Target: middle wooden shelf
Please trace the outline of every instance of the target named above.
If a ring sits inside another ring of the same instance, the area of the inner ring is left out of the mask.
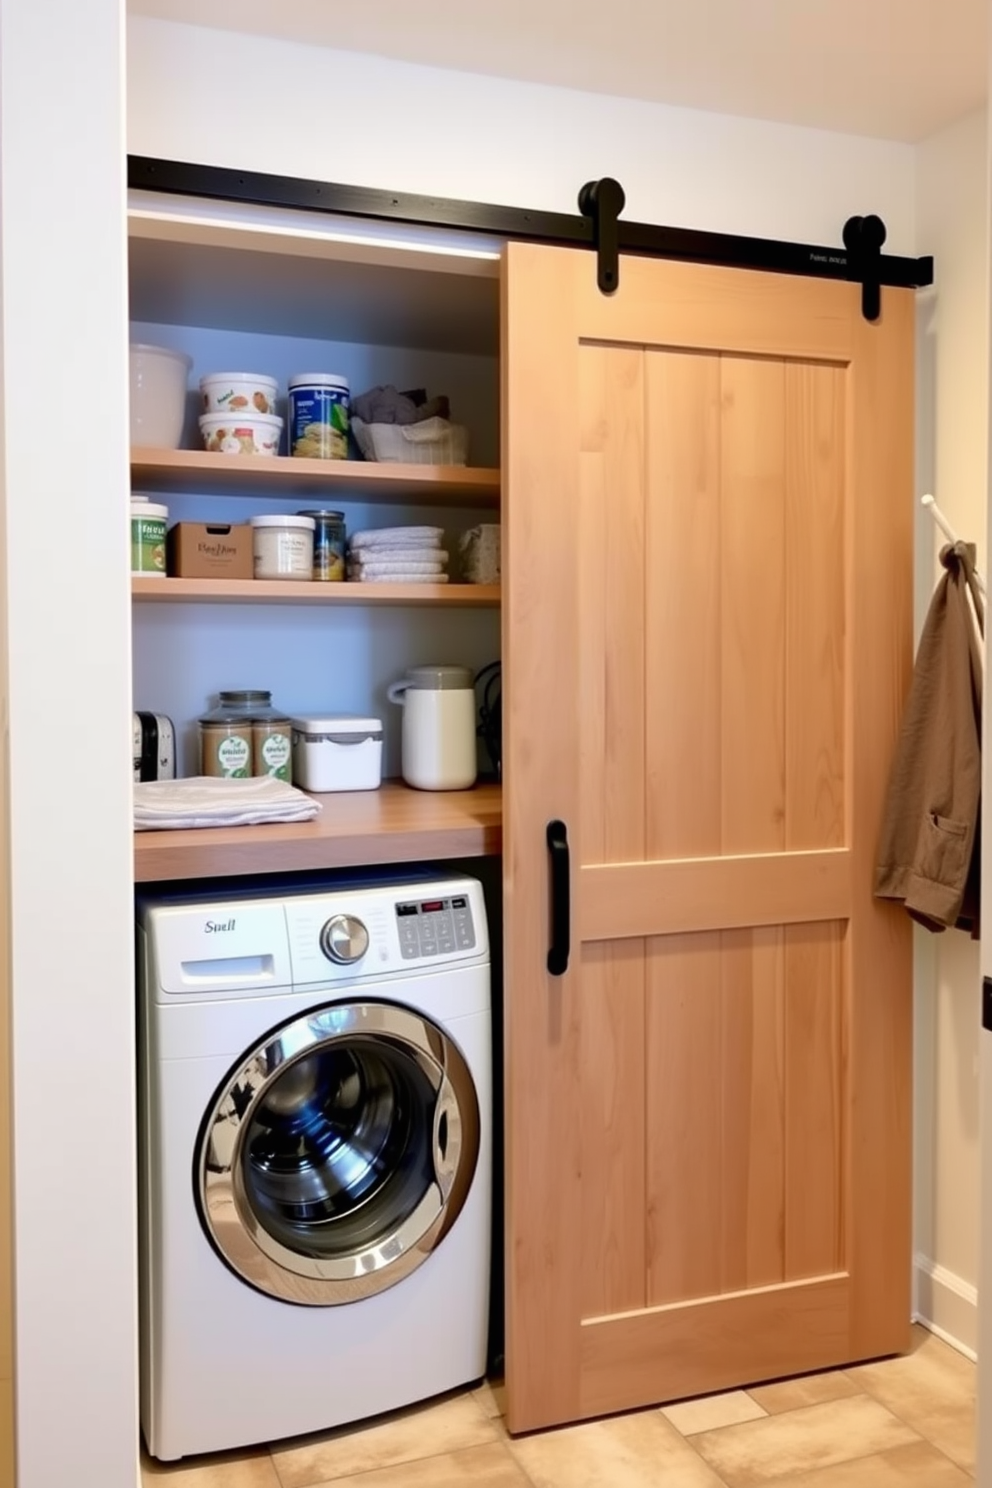
[[[500,585],[459,584],[284,581],[163,578],[132,576],[132,597],[135,601],[159,603],[249,603],[405,606],[414,605],[440,605],[452,607],[493,607],[500,603]]]
[[[134,448],[131,453],[132,483],[136,490],[157,494],[191,492],[220,496],[244,496],[317,500],[337,500],[497,508],[500,500],[500,473],[498,469],[308,459],[282,456],[233,455],[197,450],[166,450]]]

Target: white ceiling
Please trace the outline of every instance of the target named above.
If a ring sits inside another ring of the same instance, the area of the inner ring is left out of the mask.
[[[299,0],[237,0],[127,0],[131,12],[221,29],[237,30],[449,68],[904,141],[915,142],[979,106],[985,97],[988,71],[987,0],[608,0],[421,0],[403,5],[397,0]]]

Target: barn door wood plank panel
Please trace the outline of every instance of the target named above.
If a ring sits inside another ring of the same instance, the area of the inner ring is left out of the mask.
[[[721,695],[720,672],[721,643],[720,410],[720,358],[650,351],[646,357],[646,450],[647,490],[645,558],[647,575],[645,657],[647,809],[647,855],[649,859],[705,857],[721,852]]]
[[[842,367],[788,362],[784,369],[786,638],[786,844],[790,850],[837,848],[845,843],[845,648],[847,629],[845,610],[845,372]]]
[[[785,1276],[791,1280],[837,1272],[845,1269],[844,1216],[844,1114],[847,1074],[843,1057],[843,1025],[846,1014],[843,994],[844,926],[834,921],[813,925],[788,926],[785,930],[786,983],[785,1068],[786,1079]]]
[[[716,935],[662,936],[648,943],[645,1058],[651,1073],[646,1092],[647,1248],[647,1301],[650,1306],[714,1294],[722,1289],[723,1144],[721,1074],[721,987],[720,936]]]
[[[581,656],[583,723],[580,747],[583,811],[581,847],[583,860],[609,863],[643,857],[645,829],[644,722],[645,567],[644,560],[644,400],[642,351],[622,348],[582,347],[579,351],[581,471],[578,562],[582,579]],[[644,949],[641,940],[627,939],[582,946],[581,1004],[582,1035],[581,1144],[583,1168],[581,1230],[576,1239],[583,1256],[582,1306],[585,1316],[643,1306],[646,1293],[644,1203]]]

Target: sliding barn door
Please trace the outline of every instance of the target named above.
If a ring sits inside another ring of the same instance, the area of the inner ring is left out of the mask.
[[[618,293],[601,296],[589,253],[513,244],[504,273],[504,708],[507,1204],[507,1368],[509,1427],[518,1431],[898,1351],[907,1346],[910,1310],[911,930],[902,910],[872,899],[874,851],[886,779],[911,664],[913,293],[885,288],[881,323],[864,322],[856,285],[638,259],[622,260]],[[553,912],[547,823],[563,822],[570,852],[570,956],[564,976],[547,971]]]

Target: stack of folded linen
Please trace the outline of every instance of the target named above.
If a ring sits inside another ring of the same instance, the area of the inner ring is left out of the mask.
[[[348,546],[348,579],[356,581],[440,584],[448,582],[447,566],[449,554],[441,548],[443,529],[424,526],[407,526],[360,531],[353,534]]]
[[[272,822],[296,822],[310,820],[322,809],[319,803],[301,791],[273,777],[255,777],[243,779],[193,777],[185,779],[140,783],[133,786],[134,827],[137,831],[251,825]]]

